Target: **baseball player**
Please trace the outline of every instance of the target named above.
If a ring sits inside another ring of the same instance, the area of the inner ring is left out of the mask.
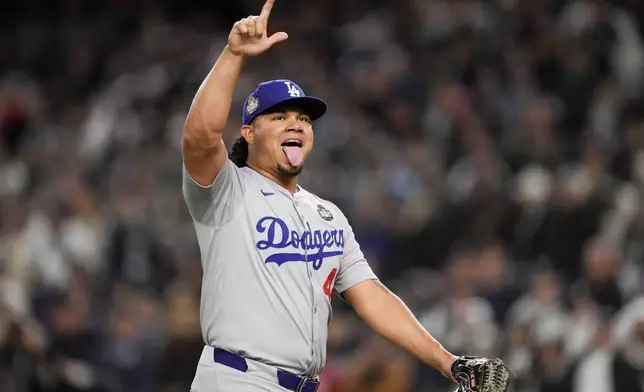
[[[418,322],[402,301],[380,282],[367,263],[348,221],[334,204],[318,197],[297,185],[297,179],[314,144],[313,122],[325,113],[327,106],[321,99],[309,96],[292,80],[273,80],[262,83],[247,97],[242,108],[241,136],[234,143],[229,154],[222,139],[237,79],[247,58],[261,54],[275,44],[288,38],[285,32],[267,35],[267,24],[274,0],[267,0],[260,14],[234,23],[227,45],[196,94],[185,123],[183,139],[183,194],[194,223],[202,258],[203,280],[201,304],[201,326],[205,344],[192,385],[192,392],[290,391],[315,392],[319,385],[318,377],[325,363],[327,334],[332,311],[330,299],[333,292],[338,293],[374,331],[455,381],[463,391],[504,392],[508,382],[508,371],[499,359],[458,357],[445,350]]]

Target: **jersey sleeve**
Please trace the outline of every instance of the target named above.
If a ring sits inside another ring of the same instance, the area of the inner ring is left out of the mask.
[[[342,294],[346,290],[357,284],[367,280],[373,280],[378,279],[368,263],[356,239],[351,227],[347,221],[345,231],[345,243],[344,252],[340,264],[339,272],[334,285],[334,289],[337,293]]]
[[[221,226],[230,220],[239,206],[241,205],[244,188],[243,176],[240,169],[230,160],[226,158],[226,163],[210,186],[205,187],[200,185],[194,181],[188,172],[184,163],[183,168],[183,184],[182,188],[185,201],[189,211],[193,219],[201,224],[213,227],[217,227]]]

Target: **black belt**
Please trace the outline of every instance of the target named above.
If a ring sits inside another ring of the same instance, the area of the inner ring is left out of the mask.
[[[277,369],[277,380],[279,385],[291,391],[298,392],[316,392],[320,385],[319,381],[308,377],[296,375],[288,372]],[[214,348],[214,361],[242,372],[246,372],[248,369],[248,365],[246,359],[239,355],[218,348]]]

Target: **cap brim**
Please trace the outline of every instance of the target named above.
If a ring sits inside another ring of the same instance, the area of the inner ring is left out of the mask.
[[[307,96],[305,97],[295,97],[281,101],[263,110],[260,114],[264,114],[279,107],[286,106],[291,106],[301,108],[311,119],[313,121],[317,120],[325,114],[327,110],[327,104],[323,100],[316,97]]]

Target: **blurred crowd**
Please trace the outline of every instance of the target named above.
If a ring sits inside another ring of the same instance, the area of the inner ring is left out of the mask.
[[[328,114],[315,124],[316,145],[300,183],[344,209],[374,270],[408,304],[428,330],[454,353],[503,357],[515,374],[512,392],[643,392],[644,380],[644,2],[592,0],[277,0],[268,30],[289,32],[290,39],[248,62],[239,82],[225,139],[230,143],[238,134],[242,101],[263,79],[290,78],[331,105]],[[181,131],[193,95],[225,44],[232,22],[261,10],[262,0],[239,0],[206,5],[168,0],[4,0],[0,30],[0,392],[188,392],[203,343],[199,328],[200,261],[194,231],[181,194]],[[321,392],[399,392],[454,391],[449,381],[377,337],[361,323],[342,300],[336,299]]]

